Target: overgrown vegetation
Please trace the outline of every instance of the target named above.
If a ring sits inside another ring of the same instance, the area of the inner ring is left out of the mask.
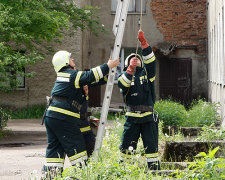
[[[19,81],[17,81],[17,75],[30,77],[35,73],[31,72],[24,72],[23,70],[27,65],[31,65],[39,61],[44,59],[44,55],[51,51],[53,46],[50,42],[59,43],[66,33],[74,33],[76,29],[89,29],[96,34],[101,31],[105,31],[104,27],[101,26],[99,22],[99,17],[94,12],[100,8],[88,6],[84,8],[78,8],[73,0],[1,0],[0,3],[0,74],[1,72],[0,80],[1,84],[0,89],[7,92],[17,88]]]
[[[178,102],[175,102],[171,100],[161,100],[156,102],[155,105],[155,109],[159,114],[159,119],[163,121],[165,126],[176,126],[197,127],[201,127],[205,125],[210,126],[211,124],[216,122],[219,118],[217,111],[218,107],[218,105],[213,103],[207,102],[201,99],[194,101],[190,109],[186,110],[184,106]]]
[[[123,157],[123,162],[121,161],[122,159],[119,149],[120,139],[120,134],[117,133],[121,133],[123,128],[123,123],[120,121],[116,121],[112,130],[107,132],[103,140],[103,144],[101,149],[101,153],[97,162],[94,158],[89,159],[86,167],[85,165],[82,169],[78,167],[71,167],[64,170],[62,179],[68,177],[76,177],[80,179],[90,179],[113,180],[115,179],[134,180],[138,179],[143,180],[152,179],[156,177],[147,170],[147,163],[145,159],[141,156],[143,148],[141,141],[140,140],[138,144],[137,153],[133,159],[124,159]],[[163,179],[162,177],[158,176],[157,179]]]
[[[35,119],[42,118],[46,107],[45,105],[35,105],[30,107],[18,109],[14,110],[16,109],[8,109],[10,108],[5,109],[5,112],[11,116],[11,119]]]
[[[10,119],[10,115],[9,114],[5,112],[5,110],[0,107],[0,132],[1,132],[5,126],[6,126],[9,119]],[[1,137],[1,133],[0,133],[0,137]]]
[[[156,102],[154,107],[155,109],[159,114],[159,119],[162,120],[165,126],[182,126],[184,121],[186,121],[187,115],[187,113],[184,106],[181,104],[177,102],[175,102],[171,100],[161,100]]]
[[[219,147],[216,148],[212,150],[209,150],[209,152],[207,155],[205,152],[201,152],[201,153],[197,155],[195,161],[191,163],[190,164],[186,171],[182,172],[176,172],[178,173],[176,177],[179,179],[192,179],[197,180],[208,179],[212,179],[221,180],[225,179],[225,159],[221,158],[215,158],[215,155],[219,148]]]
[[[138,179],[142,180],[155,179],[174,179],[175,174],[177,179],[213,179],[214,176],[219,179],[223,179],[225,175],[224,167],[224,159],[219,158],[215,158],[215,154],[218,149],[211,150],[207,156],[205,152],[201,152],[197,157],[202,159],[197,159],[191,163],[187,170],[181,172],[177,170],[177,171],[173,176],[169,175],[155,175],[150,171],[148,171],[146,159],[142,156],[144,149],[141,140],[139,140],[137,148],[136,155],[132,158],[125,158],[121,156],[119,149],[120,140],[120,136],[122,132],[123,126],[124,121],[118,120],[114,122],[114,127],[106,132],[98,161],[97,162],[93,156],[88,162],[87,165],[82,168],[78,167],[70,167],[64,170],[63,177],[59,177],[56,179],[65,179],[68,177],[75,177],[81,179],[90,179],[113,180],[117,179],[134,180]],[[123,159],[123,161],[120,160]]]
[[[219,118],[217,113],[218,105],[214,103],[207,102],[201,99],[198,100],[194,101],[193,101],[191,109],[188,112],[188,116],[187,120],[185,124],[185,126],[197,126],[201,127],[205,125],[209,126],[213,123]]]
[[[212,125],[208,126],[206,126],[206,125],[202,127],[202,130],[200,134],[196,139],[198,141],[204,141],[208,140],[206,141],[220,140],[224,140],[225,138],[225,131],[224,127],[218,128],[215,127],[213,123]]]

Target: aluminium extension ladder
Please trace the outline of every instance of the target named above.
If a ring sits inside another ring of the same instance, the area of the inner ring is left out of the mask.
[[[95,159],[98,161],[102,144],[102,142],[105,132],[105,128],[107,121],[108,112],[113,88],[115,76],[117,68],[116,66],[115,68],[111,69],[108,76],[108,79],[105,92],[103,103],[101,111],[100,121],[97,134],[94,152]],[[114,48],[112,54],[112,59],[118,59],[119,57],[122,41],[125,27],[128,9],[130,1],[131,0],[118,0],[118,1],[115,18],[113,26],[113,32],[116,38],[115,39]]]

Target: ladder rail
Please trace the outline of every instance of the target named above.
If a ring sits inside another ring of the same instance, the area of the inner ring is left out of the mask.
[[[97,134],[94,152],[95,158],[98,161],[103,138],[105,132],[105,128],[107,121],[107,117],[113,88],[115,76],[117,69],[117,67],[110,69],[110,70],[106,87],[105,92],[103,103],[101,111],[100,121]],[[114,21],[113,30],[114,34],[116,37],[112,54],[112,59],[118,59],[121,47],[124,32],[126,21],[129,4],[130,0],[121,0],[119,1],[118,2],[116,16]]]

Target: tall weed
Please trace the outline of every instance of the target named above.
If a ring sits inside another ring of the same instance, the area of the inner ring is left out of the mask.
[[[187,112],[184,106],[184,105],[181,104],[177,102],[175,102],[171,100],[161,100],[156,102],[154,108],[159,114],[159,119],[162,120],[165,126],[182,126],[187,117]]]
[[[201,153],[197,155],[195,161],[191,163],[190,164],[188,168],[183,172],[179,172],[177,171],[178,174],[177,174],[176,178],[181,179],[189,179],[198,180],[207,179],[224,180],[225,178],[225,159],[221,158],[215,158],[215,155],[219,148],[219,147],[216,148],[212,150],[209,150],[209,153],[207,154],[204,152],[199,152]]]
[[[225,138],[225,129],[224,127],[218,128],[214,127],[214,124],[213,124],[209,126],[204,125],[206,126],[203,126],[202,130],[200,134],[196,139],[198,141],[207,141],[220,140],[224,140]]]
[[[185,124],[185,126],[197,126],[201,127],[205,125],[209,126],[213,123],[215,123],[219,116],[218,117],[217,108],[218,108],[217,104],[212,103],[204,101],[205,100],[200,99],[198,100],[193,102],[191,109],[188,111],[188,115],[187,120]]]

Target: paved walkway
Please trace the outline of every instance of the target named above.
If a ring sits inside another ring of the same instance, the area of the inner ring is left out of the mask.
[[[45,127],[40,125],[40,119],[34,119],[30,120],[9,120],[7,129],[10,130],[9,136],[0,140],[0,154],[1,158],[0,169],[0,180],[8,180],[35,179],[35,178],[40,179],[41,172],[41,168],[45,160],[44,160],[46,144],[47,144],[46,137]]]

